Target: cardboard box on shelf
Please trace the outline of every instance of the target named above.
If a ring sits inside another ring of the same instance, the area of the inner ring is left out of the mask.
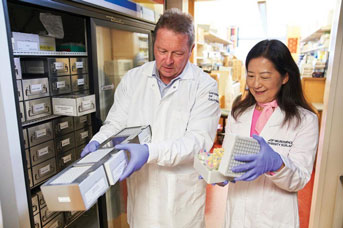
[[[56,51],[55,37],[54,39],[54,37],[40,36],[39,37],[39,46],[41,51]]]
[[[13,51],[23,51],[27,52],[34,51],[39,51],[39,35],[35,34],[26,33],[16,32],[12,32],[12,41]]]

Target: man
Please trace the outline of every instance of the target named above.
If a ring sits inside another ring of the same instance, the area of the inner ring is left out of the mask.
[[[205,183],[198,180],[198,175],[193,168],[193,160],[196,153],[202,149],[210,150],[214,140],[220,113],[216,82],[196,66],[189,62],[189,58],[194,47],[194,30],[192,17],[175,9],[165,11],[158,22],[154,34],[154,53],[156,61],[150,62],[129,71],[121,81],[116,90],[114,102],[104,124],[82,153],[83,157],[87,152],[95,151],[99,143],[126,127],[144,125],[151,125],[152,131],[152,142],[145,145],[134,144],[116,145],[116,149],[124,149],[130,152],[130,161],[120,179],[121,181],[127,177],[128,193],[128,222],[131,227],[178,227],[204,227],[205,189]]]

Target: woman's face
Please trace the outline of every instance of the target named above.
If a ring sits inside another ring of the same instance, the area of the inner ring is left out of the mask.
[[[272,101],[276,98],[279,91],[282,85],[287,83],[288,79],[288,73],[283,79],[279,72],[275,68],[271,61],[263,57],[259,57],[257,58],[251,59],[248,65],[247,74],[247,78],[246,82],[250,92],[258,103],[267,103]]]

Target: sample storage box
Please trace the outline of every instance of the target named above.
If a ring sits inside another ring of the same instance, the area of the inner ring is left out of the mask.
[[[77,95],[69,95],[57,97],[53,97],[52,99],[53,107],[53,114],[58,115],[75,116],[79,116],[91,113],[96,111],[95,96],[96,95],[89,95],[79,94]]]
[[[40,186],[49,211],[80,211],[87,210],[96,202],[98,198],[106,192],[110,185],[114,185],[118,180],[125,168],[127,163],[127,158],[125,150],[115,150],[114,146],[121,143],[148,143],[151,139],[151,131],[150,126],[141,126],[137,127],[126,128],[111,137],[99,146],[98,150],[74,162],[69,166]]]
[[[219,165],[218,169],[214,168],[211,169],[206,163],[206,157],[200,160],[199,156],[195,156],[194,161],[194,167],[199,173],[207,183],[218,183],[222,182],[226,180],[231,180],[244,174],[243,172],[237,173],[233,172],[232,169],[233,167],[244,163],[245,162],[236,161],[234,158],[235,155],[244,155],[255,154],[259,153],[260,149],[260,145],[255,139],[248,137],[244,137],[233,134],[226,134],[225,137],[226,137],[223,144],[224,152]]]

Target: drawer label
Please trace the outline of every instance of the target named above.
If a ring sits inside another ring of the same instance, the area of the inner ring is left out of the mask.
[[[65,81],[58,81],[57,84],[57,88],[64,88],[66,85]]]
[[[39,103],[41,104],[37,104],[33,105],[33,113],[37,113],[45,110],[45,103]]]
[[[91,100],[84,100],[84,102],[83,100],[81,104],[83,109],[90,109],[91,107],[91,103],[92,105]]]
[[[39,173],[41,176],[47,173],[51,170],[50,164],[48,164],[48,165],[43,167],[39,169]]]
[[[47,130],[45,129],[42,129],[35,131],[35,137],[38,138],[42,137],[47,135]]]
[[[70,153],[69,155],[62,157],[63,163],[65,164],[70,161],[71,161],[72,158]]]
[[[84,138],[88,137],[88,131],[86,131],[81,133],[80,132],[81,139],[85,139]]]
[[[44,155],[49,153],[49,147],[47,146],[38,150],[37,151],[38,156],[40,157]]]
[[[87,116],[81,116],[79,120],[80,120],[80,124],[81,123],[87,122]]]
[[[62,147],[66,146],[70,144],[70,138],[68,138],[61,141],[61,143]]]
[[[30,84],[30,89],[31,93],[36,93],[42,91],[42,84],[32,84],[31,86]]]
[[[94,184],[85,194],[85,198],[88,205],[89,204],[95,200],[103,191],[106,186],[104,178],[102,178]]]
[[[58,70],[63,70],[64,68],[64,63],[62,62],[54,62],[55,69]]]
[[[83,85],[85,84],[85,82],[84,78],[80,78],[82,79],[77,79],[77,85],[80,85],[78,86]]]
[[[59,123],[59,128],[62,130],[69,127],[68,121],[63,122]]]
[[[75,66],[77,69],[85,67],[83,65],[83,62],[75,62]]]
[[[74,113],[74,108],[71,106],[60,105],[56,105],[54,106],[55,110],[54,111],[59,114],[68,115],[73,115]]]
[[[70,197],[58,197],[58,201],[62,203],[67,203],[71,202],[71,201]]]

